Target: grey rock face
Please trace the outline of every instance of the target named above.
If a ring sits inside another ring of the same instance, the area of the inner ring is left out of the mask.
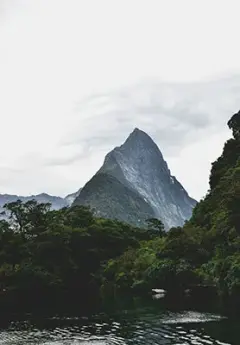
[[[90,205],[94,211],[96,216],[121,220],[128,223],[141,226],[145,224],[146,219],[155,215],[150,205],[136,192],[126,186],[115,177],[109,174],[99,172],[88,182],[82,190],[79,196],[72,205]]]
[[[161,219],[165,225],[166,229],[176,226],[182,226],[184,221],[190,218],[196,201],[189,196],[183,187],[171,173],[158,147],[146,133],[136,128],[130,135],[122,146],[116,148],[107,155],[103,165],[93,178],[85,185],[80,194],[76,199],[74,204],[79,204],[88,205],[96,210],[96,213],[103,217],[115,218],[137,225],[144,222],[147,218],[153,217]],[[98,188],[96,188],[96,179],[98,183]]]

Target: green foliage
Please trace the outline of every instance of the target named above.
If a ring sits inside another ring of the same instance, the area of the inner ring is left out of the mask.
[[[150,218],[146,221],[149,232],[156,236],[164,236],[165,234],[164,226],[163,222],[159,219],[154,218]]]
[[[230,120],[228,121],[228,125],[231,130],[232,128],[234,138],[239,140],[240,130],[240,110],[238,113],[234,114]]]
[[[150,239],[150,234],[145,230],[134,228],[129,225],[116,221],[94,218],[89,208],[81,206],[75,206],[71,208],[64,208],[58,211],[50,211],[50,204],[38,204],[33,200],[25,203],[18,201],[5,205],[6,212],[11,216],[9,222],[4,220],[0,221],[0,289],[11,290],[19,290],[33,293],[42,289],[67,289],[71,291],[81,289],[87,290],[94,280],[97,284],[98,273],[103,263],[122,254],[129,247],[136,247],[140,241]]]

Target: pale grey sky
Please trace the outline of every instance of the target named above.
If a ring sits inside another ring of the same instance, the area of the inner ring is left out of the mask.
[[[240,4],[238,0],[167,0],[0,0],[0,114],[1,118],[0,153],[0,193],[33,194],[44,192],[57,195],[64,195],[78,189],[98,170],[107,152],[124,141],[134,127],[138,127],[150,134],[159,146],[173,174],[180,180],[191,196],[199,199],[206,193],[211,162],[221,153],[224,142],[230,135],[225,122],[240,109],[240,54],[239,39],[240,25],[239,18]]]

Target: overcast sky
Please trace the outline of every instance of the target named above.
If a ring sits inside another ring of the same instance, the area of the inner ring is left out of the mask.
[[[115,146],[120,145],[134,128],[138,127],[150,134],[157,143],[169,165],[172,174],[176,176],[193,198],[200,199],[208,190],[208,178],[211,164],[221,153],[224,142],[230,135],[226,125],[227,120],[240,109],[240,47],[239,42],[240,22],[240,0],[188,0],[155,0],[0,0],[0,115],[1,119],[0,136],[0,193],[11,193],[24,195],[45,192],[56,195],[64,195],[75,191],[86,183],[102,164],[105,154]]]

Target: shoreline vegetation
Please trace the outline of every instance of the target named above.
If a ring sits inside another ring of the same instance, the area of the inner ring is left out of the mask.
[[[240,129],[240,111],[229,120],[228,125],[234,136],[225,143],[222,155],[213,163],[209,180],[210,188],[205,198],[196,205],[191,219],[182,227],[173,228],[165,233],[161,220],[151,219],[146,222],[146,229],[142,229],[114,220],[95,218],[89,208],[81,206],[67,207],[57,211],[50,210],[50,204],[39,204],[33,200],[24,203],[19,200],[5,205],[5,209],[10,219],[0,221],[0,310],[38,309],[47,306],[57,307],[63,304],[72,304],[87,305],[87,301],[94,301],[107,296],[112,297],[122,295],[142,296],[151,294],[153,288],[167,290],[167,296],[177,296],[184,299],[189,298],[201,304],[217,298],[230,309],[239,310],[240,304]]]

